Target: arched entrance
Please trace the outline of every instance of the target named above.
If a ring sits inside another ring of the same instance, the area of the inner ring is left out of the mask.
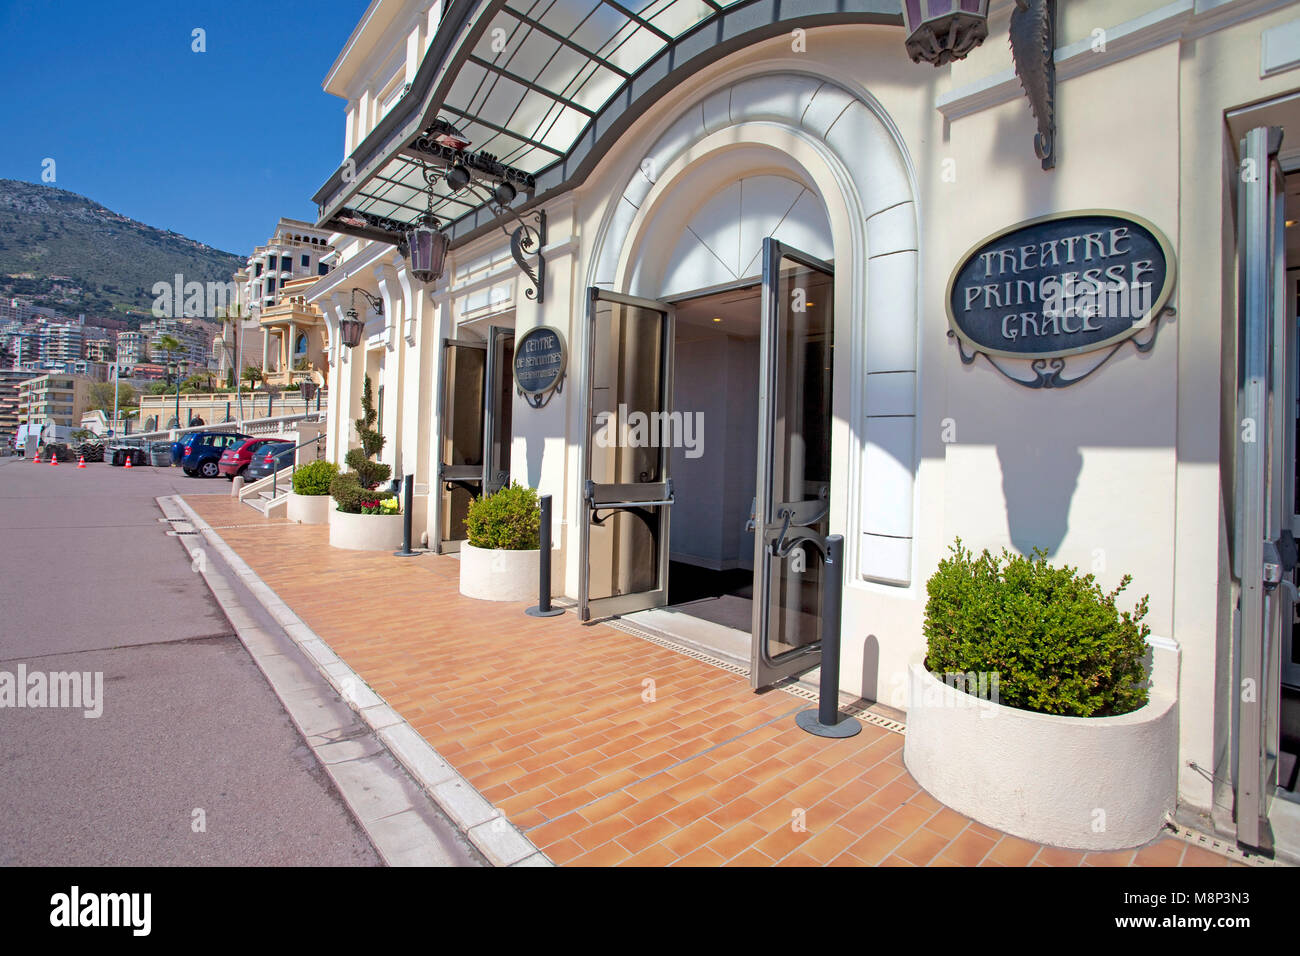
[[[755,687],[817,665],[823,568],[807,537],[843,532],[854,552],[849,573],[868,580],[909,581],[916,358],[916,234],[910,175],[894,134],[869,101],[812,76],[784,74],[751,77],[707,94],[661,135],[608,213],[590,272],[592,310],[586,328],[588,441],[584,451],[580,602],[587,616],[633,612],[684,635],[712,630],[711,649],[723,656],[746,657]],[[877,373],[910,391],[905,402],[876,417],[864,400]],[[887,507],[863,514],[860,487],[874,465]],[[678,431],[636,435],[636,413],[652,424],[658,415]],[[904,292],[892,301],[870,299],[876,287]],[[873,435],[873,417],[903,420]],[[875,537],[889,538],[893,551],[873,553]],[[871,525],[887,513],[887,530]]]

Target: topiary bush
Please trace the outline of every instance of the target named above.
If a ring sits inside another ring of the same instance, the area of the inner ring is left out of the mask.
[[[397,513],[388,509],[380,510],[379,506],[383,502],[397,497],[392,491],[368,489],[359,483],[355,474],[346,471],[335,476],[329,484],[329,493],[336,502],[338,511],[353,514],[366,514]]]
[[[533,489],[514,483],[487,497],[474,499],[469,506],[465,524],[469,543],[475,548],[509,550],[532,550],[540,547],[540,507],[537,492]]]
[[[317,460],[301,466],[294,471],[292,478],[293,490],[295,494],[306,496],[321,496],[330,494],[331,481],[340,473],[337,465],[332,462]]]
[[[1080,576],[1076,568],[1048,565],[1045,552],[1036,548],[1031,558],[1005,550],[997,558],[985,550],[977,557],[958,540],[927,583],[928,598],[923,629],[927,642],[926,667],[933,673],[997,673],[999,704],[1042,713],[1073,716],[1112,716],[1131,712],[1147,704],[1148,694],[1144,658],[1149,627],[1141,621],[1147,615],[1149,596],[1143,596],[1132,611],[1119,611],[1116,600],[1132,581],[1128,574],[1112,592],[1104,593],[1091,574]]]
[[[334,476],[329,483],[329,494],[335,499],[339,511],[356,514],[393,513],[389,510],[376,510],[384,500],[396,497],[392,492],[374,490],[391,476],[390,465],[370,459],[384,447],[385,437],[373,428],[378,416],[373,406],[371,379],[367,375],[364,379],[361,398],[362,416],[354,421],[362,448],[348,450],[344,460],[351,470]]]

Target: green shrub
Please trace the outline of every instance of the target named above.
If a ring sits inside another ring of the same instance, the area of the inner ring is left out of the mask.
[[[292,477],[293,490],[295,494],[307,496],[320,496],[329,494],[331,481],[339,472],[338,467],[332,462],[317,460],[304,465],[295,470]]]
[[[475,548],[510,550],[532,550],[540,547],[540,511],[537,491],[512,482],[512,484],[485,498],[475,498],[469,506],[465,523],[469,543]]]
[[[370,459],[384,447],[385,438],[373,428],[378,416],[373,406],[371,379],[367,375],[364,379],[361,398],[362,416],[354,421],[363,447],[349,450],[345,456],[345,463],[353,470],[336,476],[329,482],[329,493],[337,503],[339,511],[357,514],[393,513],[379,506],[382,501],[396,497],[392,492],[375,490],[379,484],[387,480],[391,474],[391,466]]]
[[[384,508],[381,503],[387,500],[397,498],[395,494],[389,491],[379,491],[366,488],[359,483],[355,474],[349,472],[336,475],[329,484],[329,493],[337,503],[337,510],[345,513],[360,514],[398,513]]]
[[[1147,678],[1143,661],[1149,627],[1142,622],[1150,599],[1144,595],[1132,611],[1118,611],[1115,600],[1132,580],[1125,574],[1116,590],[1104,593],[1091,574],[1080,576],[1075,568],[1049,566],[1045,552],[1037,549],[1030,558],[1005,550],[996,558],[985,550],[977,557],[958,540],[927,583],[928,599],[923,630],[927,640],[927,668],[934,673],[997,673],[999,704],[1042,713],[1075,716],[1110,716],[1132,712],[1147,703]]]

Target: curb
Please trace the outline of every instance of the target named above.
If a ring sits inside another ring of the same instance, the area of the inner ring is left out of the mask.
[[[551,866],[555,865],[497,808],[487,800],[406,721],[315,633],[178,494],[158,498],[175,504],[198,533],[213,546],[267,612],[306,655],[330,685],[380,740],[384,747],[493,866]]]

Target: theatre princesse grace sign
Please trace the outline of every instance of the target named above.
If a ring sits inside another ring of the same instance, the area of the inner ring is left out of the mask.
[[[1006,376],[1029,388],[1062,387],[1082,379],[1111,356],[1106,355],[1083,375],[1064,379],[1065,357],[1109,349],[1111,354],[1130,338],[1141,352],[1154,345],[1155,322],[1168,307],[1176,272],[1172,247],[1155,226],[1144,220],[1108,210],[1056,214],[1020,223],[981,242],[962,259],[951,276],[946,299],[952,336],[958,339],[963,361],[970,364],[980,352]],[[1010,374],[993,356],[1031,360],[1032,380]],[[1151,335],[1145,342],[1133,338],[1150,327]]]

